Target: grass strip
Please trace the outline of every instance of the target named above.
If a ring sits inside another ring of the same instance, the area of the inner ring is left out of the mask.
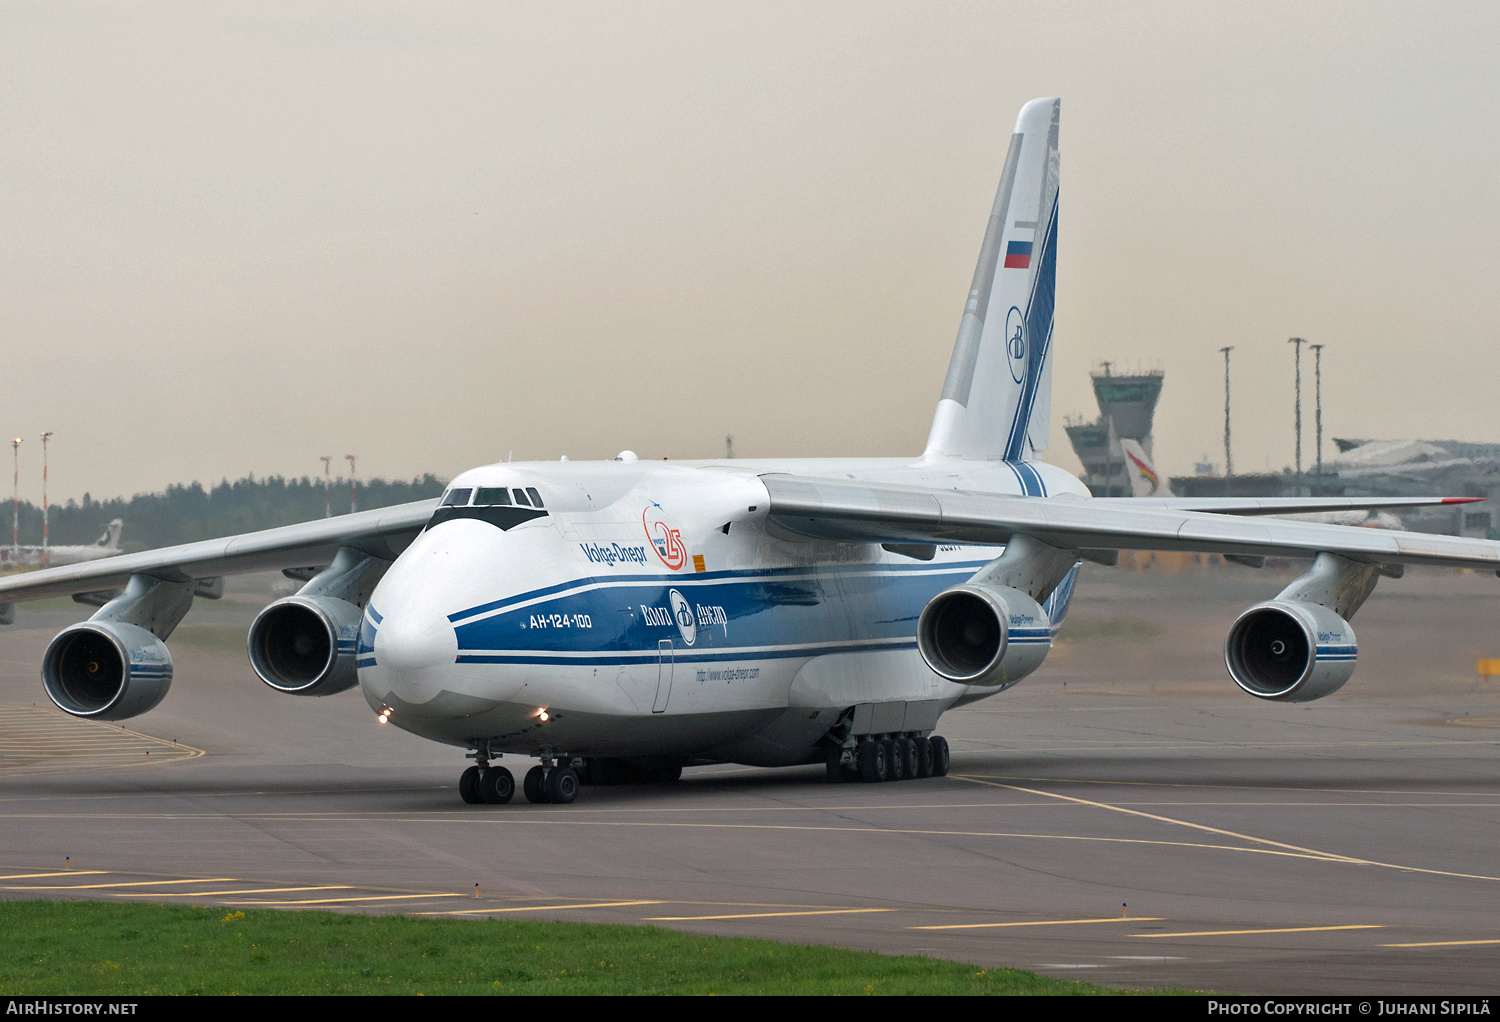
[[[989,969],[920,956],[898,956],[754,939],[695,935],[650,926],[604,925],[507,919],[458,920],[308,911],[239,911],[178,905],[47,901],[0,901],[0,995],[309,994],[751,994],[898,995],[1113,994],[1119,991],[1007,969]]]

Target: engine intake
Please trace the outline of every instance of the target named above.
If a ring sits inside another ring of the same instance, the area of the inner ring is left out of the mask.
[[[937,594],[925,607],[918,622],[917,638],[920,655],[933,671],[950,681],[971,685],[1009,687],[1038,668],[1051,648],[1051,627],[1047,615],[1036,601],[1017,589],[972,582],[954,586]]]
[[[1335,692],[1351,677],[1357,662],[1357,640],[1350,624],[1333,611],[1320,605],[1284,600],[1274,600],[1255,605],[1242,613],[1232,626],[1225,641],[1225,660],[1229,673],[1239,688],[1259,698],[1292,702],[1312,701]]]
[[[252,624],[248,638],[249,659],[255,672],[267,685],[280,692],[309,696],[323,696],[343,691],[357,685],[356,658],[357,638],[362,615],[360,609],[347,601],[331,597],[294,595],[277,601],[263,609]]]
[[[51,641],[43,656],[42,673],[45,692],[60,709],[72,715],[90,719],[115,721],[137,716],[155,707],[167,695],[173,672],[169,650],[154,634],[139,626],[116,621],[89,620],[66,628]]]

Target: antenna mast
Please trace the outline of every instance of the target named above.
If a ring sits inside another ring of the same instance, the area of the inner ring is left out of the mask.
[[[43,568],[50,567],[50,562],[48,523],[48,509],[47,486],[48,477],[47,460],[47,450],[48,440],[53,431],[46,431],[41,434],[44,464],[42,496],[43,506],[43,522],[41,563]]]
[[[1225,466],[1225,474],[1226,478],[1232,475],[1231,433],[1230,422],[1230,353],[1234,346],[1227,346],[1220,349],[1224,356],[1225,368],[1225,399],[1224,446],[1226,459]]]
[[[1309,348],[1315,353],[1315,419],[1316,441],[1316,472],[1321,485],[1321,477],[1323,473],[1322,456],[1321,382],[1321,351],[1324,345],[1320,344],[1310,344]]]
[[[23,439],[18,437],[12,440],[14,461],[13,486],[14,490],[13,525],[12,565],[18,564],[19,549],[18,544],[19,520],[19,448]]]
[[[1306,341],[1299,337],[1289,338],[1288,343],[1293,344],[1295,349],[1296,366],[1295,389],[1295,432],[1296,436],[1295,451],[1295,459],[1296,473],[1300,477],[1302,473],[1302,429],[1300,379],[1300,355],[1301,347]]]

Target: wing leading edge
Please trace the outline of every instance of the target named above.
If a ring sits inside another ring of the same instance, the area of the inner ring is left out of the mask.
[[[350,547],[386,560],[394,559],[426,525],[439,501],[432,499],[240,535],[180,545],[21,574],[0,581],[0,606],[9,603],[124,587],[132,575],[140,574],[169,581],[204,580],[244,572],[324,565],[332,561],[340,547]]]
[[[760,477],[770,496],[769,515],[782,529],[823,539],[865,542],[1006,544],[1016,535],[1025,535],[1054,546],[1086,550],[1124,549],[1213,553],[1247,557],[1280,556],[1312,558],[1323,551],[1370,563],[1480,568],[1500,571],[1500,542],[1279,520],[1247,519],[1244,515],[1339,509],[1325,504],[1225,514],[1173,508],[1137,499],[1107,502],[1074,498],[1033,498],[770,474]]]

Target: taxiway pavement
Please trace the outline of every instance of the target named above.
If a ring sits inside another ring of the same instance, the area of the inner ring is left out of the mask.
[[[1362,665],[1346,689],[1321,702],[1293,706],[1257,701],[1234,690],[1219,660],[1223,632],[1235,613],[1285,584],[1274,571],[1127,572],[1090,569],[1057,649],[1041,672],[1012,691],[945,716],[940,729],[954,747],[949,778],[870,785],[826,785],[820,769],[695,768],[674,786],[587,788],[574,806],[464,806],[455,791],[461,754],[377,724],[356,692],[319,700],[280,696],[257,682],[243,659],[244,627],[270,593],[266,580],[194,609],[172,640],[178,678],[164,704],[121,728],[75,721],[47,708],[36,674],[50,635],[87,610],[58,603],[23,608],[17,625],[0,632],[0,898],[60,897],[625,922],[945,957],[1129,987],[1175,986],[1242,993],[1495,993],[1500,940],[1500,697],[1473,675],[1475,657],[1499,654],[1500,582],[1435,571],[1385,583],[1356,619]]]

